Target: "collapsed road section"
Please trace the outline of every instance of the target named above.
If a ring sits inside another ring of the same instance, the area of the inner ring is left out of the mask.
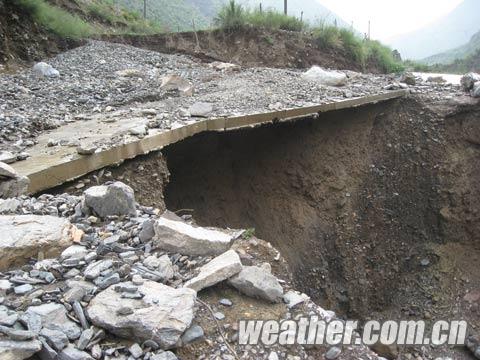
[[[242,69],[232,64],[203,64],[182,56],[169,56],[101,42],[94,42],[61,55],[36,70],[3,77],[3,156],[13,167],[2,167],[0,175],[22,184],[27,175],[31,193],[45,190],[55,195],[17,196],[0,201],[1,226],[9,235],[2,240],[0,295],[0,351],[16,358],[66,359],[139,358],[159,360],[172,359],[375,359],[452,357],[457,359],[470,358],[464,348],[438,347],[354,346],[239,345],[239,320],[259,319],[283,321],[314,315],[322,319],[421,319],[427,321],[459,317],[479,327],[478,301],[478,188],[478,103],[463,95],[460,85],[419,81],[409,86],[394,77],[335,73],[344,86],[324,85],[322,77],[311,78],[302,72],[266,69]],[[474,354],[480,348],[474,331],[466,344]],[[43,68],[54,77],[38,77]]]

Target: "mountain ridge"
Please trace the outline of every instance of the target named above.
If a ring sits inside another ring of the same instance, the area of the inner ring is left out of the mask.
[[[393,47],[399,50],[403,58],[419,60],[456,48],[467,43],[470,39],[480,28],[480,1],[476,0],[465,0],[451,12],[445,16],[435,21],[431,24],[419,30],[395,37],[388,42]]]

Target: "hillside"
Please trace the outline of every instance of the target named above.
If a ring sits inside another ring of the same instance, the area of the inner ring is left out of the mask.
[[[205,29],[210,27],[213,21],[222,5],[226,4],[228,0],[151,0],[147,2],[147,19],[159,22],[166,30],[173,31],[187,31],[192,30],[192,20],[194,20],[197,29]],[[339,27],[348,27],[349,25],[337,15],[319,3],[315,0],[298,0],[289,4],[289,14],[300,18],[303,10],[303,19],[313,24],[321,22],[332,24],[336,22]],[[264,9],[274,9],[283,12],[283,1],[273,0],[237,0],[238,3],[249,8],[258,8],[261,2]],[[143,0],[116,0],[115,4],[139,13],[143,13]]]
[[[394,48],[398,49],[404,59],[421,59],[453,49],[467,43],[474,34],[479,31],[480,23],[480,1],[476,0],[466,0],[461,4],[448,15],[434,22],[430,25],[417,31],[412,32],[394,38],[388,43]]]
[[[468,43],[457,48],[435,55],[422,60],[422,62],[429,65],[438,64],[450,64],[457,60],[465,59],[474,54],[480,49],[480,31],[472,37]]]
[[[350,25],[339,16],[315,0],[297,0],[295,1],[289,1],[288,10],[289,15],[293,15],[300,18],[303,10],[303,19],[314,24],[320,22],[324,22],[332,25],[336,19],[338,27],[349,27]],[[239,2],[244,5],[253,8],[257,8],[261,2],[263,7],[264,8],[271,8],[283,12],[283,1],[273,0],[240,0]],[[224,0],[225,3],[228,0]]]
[[[169,0],[147,0],[147,19],[160,23],[165,31],[183,31],[192,30],[192,20],[194,20],[196,27],[201,29],[209,26],[211,22],[209,16],[210,12],[208,11],[205,13],[200,10],[205,2],[208,6],[205,9],[210,9],[212,5],[212,0],[177,0],[173,1]],[[116,0],[115,3],[118,6],[123,7],[135,12],[143,14],[144,4],[144,0]]]

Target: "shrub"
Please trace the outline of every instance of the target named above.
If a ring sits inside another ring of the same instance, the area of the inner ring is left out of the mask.
[[[366,60],[370,62],[375,63],[380,67],[383,72],[387,73],[400,72],[404,70],[405,66],[401,63],[395,60],[392,53],[391,49],[377,41],[367,40],[366,43]]]
[[[339,31],[338,27],[322,24],[312,30],[314,38],[315,38],[318,44],[322,48],[340,48],[341,44]]]
[[[230,2],[221,8],[215,20],[215,25],[223,29],[232,30],[236,30],[248,25],[261,28],[280,30],[297,31],[303,30],[307,25],[302,21],[293,16],[289,16],[274,10],[268,10],[264,11],[256,10],[250,10],[243,7],[234,0],[230,0]]]
[[[30,13],[34,20],[44,27],[57,34],[63,37],[70,38],[79,38],[86,37],[92,34],[95,30],[89,24],[77,16],[71,14],[60,8],[50,5],[44,0],[15,0],[17,4]]]
[[[216,25],[226,30],[236,30],[246,25],[246,12],[244,8],[240,5],[235,2],[235,0],[230,0],[228,4],[224,5],[220,10],[217,16],[214,21]]]
[[[293,16],[289,16],[274,10],[261,11],[259,10],[255,10],[253,11],[245,11],[246,17],[246,22],[251,25],[256,27],[260,27],[270,29],[278,29],[290,31],[301,31],[307,26],[304,22],[297,18]]]

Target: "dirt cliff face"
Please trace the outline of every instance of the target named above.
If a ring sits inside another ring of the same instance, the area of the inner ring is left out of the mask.
[[[455,301],[471,289],[480,288],[478,269],[473,265],[479,254],[478,219],[480,188],[477,181],[480,169],[477,139],[480,135],[477,110],[457,111],[439,114],[413,98],[322,115],[318,118],[228,133],[213,133],[201,135],[170,147],[165,152],[172,178],[165,194],[168,209],[192,209],[194,217],[204,224],[237,227],[254,227],[258,235],[271,241],[288,259],[298,286],[326,306],[354,316],[369,317],[376,313],[390,316],[443,317],[460,313],[472,319],[478,318],[465,301]]]
[[[381,73],[380,67],[376,64],[367,64],[366,70],[343,50],[328,48],[321,48],[311,34],[299,32],[276,31],[253,28],[246,28],[236,32],[227,32],[220,30],[177,33],[161,34],[149,36],[106,36],[101,39],[109,41],[118,42],[150,50],[166,53],[184,53],[208,61],[217,61],[230,62],[249,67],[267,66],[268,67],[305,69],[315,65],[327,68],[344,69],[360,71],[365,70],[375,73]]]
[[[9,0],[0,0],[0,64],[4,64],[17,66],[26,63],[34,62],[64,51],[69,48],[77,46],[79,43],[75,41],[62,39],[48,32],[33,21],[29,14]]]

